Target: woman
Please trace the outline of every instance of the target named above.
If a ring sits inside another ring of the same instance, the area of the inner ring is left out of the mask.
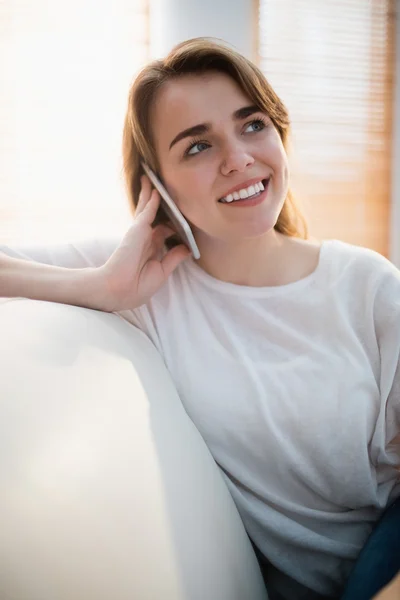
[[[0,264],[0,295],[38,298],[118,312],[148,335],[164,358],[187,411],[204,438],[222,472],[262,564],[271,598],[339,598],[353,565],[380,514],[400,493],[397,471],[399,460],[393,442],[400,429],[400,272],[387,260],[373,251],[337,241],[314,242],[308,239],[304,220],[291,195],[286,149],[290,123],[285,107],[255,65],[222,44],[201,38],[178,44],[164,60],[155,61],[141,71],[130,90],[123,137],[124,172],[135,221],[119,245],[99,241],[76,247],[29,249],[4,248]],[[196,263],[178,240],[159,206],[160,198],[140,169],[143,158],[157,172],[191,226],[202,257]]]

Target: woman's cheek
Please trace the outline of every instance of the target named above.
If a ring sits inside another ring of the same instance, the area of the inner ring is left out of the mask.
[[[212,184],[207,182],[207,172],[202,176],[201,170],[199,169],[195,176],[191,178],[190,182],[185,186],[185,190],[181,196],[181,203],[182,209],[185,208],[192,213],[203,210],[204,204],[210,201],[211,196]]]
[[[194,196],[193,192],[191,193],[187,191],[180,191],[173,194],[170,191],[170,194],[175,203],[186,219],[190,221],[191,217],[195,217],[196,213],[196,207],[198,203],[197,194]],[[195,185],[192,189],[196,189]]]
[[[184,209],[185,205],[185,199],[184,201],[185,196],[183,195],[182,191],[179,191],[177,187],[170,183],[166,184],[166,188],[169,194],[174,202],[181,211]]]

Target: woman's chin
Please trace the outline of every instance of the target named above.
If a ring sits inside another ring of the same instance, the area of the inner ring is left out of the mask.
[[[224,215],[225,217],[224,229],[228,233],[229,237],[233,236],[248,237],[255,237],[263,235],[274,229],[279,217],[283,204],[282,199],[273,197],[264,201],[260,206],[246,208],[238,207],[231,207],[228,220],[228,215]]]
[[[220,223],[212,228],[205,224],[201,227],[192,228],[193,232],[198,243],[202,243],[204,238],[204,243],[211,239],[224,241],[229,243],[241,240],[254,238],[266,235],[273,230],[277,222],[279,216],[279,212],[269,210],[257,215],[252,218],[248,218],[234,222]]]
[[[251,222],[243,223],[242,226],[238,226],[236,232],[240,237],[250,238],[257,237],[265,235],[273,230],[278,220],[278,216],[274,214],[275,215],[267,215]]]

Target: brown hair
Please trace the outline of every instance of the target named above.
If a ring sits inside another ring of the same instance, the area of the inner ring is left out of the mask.
[[[187,40],[175,46],[164,59],[151,62],[139,72],[130,89],[123,133],[123,172],[130,205],[133,214],[135,209],[141,188],[140,177],[143,173],[140,163],[142,159],[157,173],[159,166],[153,143],[149,117],[150,108],[159,89],[165,82],[183,75],[213,71],[219,71],[230,75],[239,85],[245,94],[263,111],[269,115],[282,140],[283,145],[287,151],[290,124],[287,110],[262,73],[253,63],[237,52],[218,40],[201,37]],[[289,190],[275,227],[278,232],[291,236],[307,238],[307,227],[306,222],[290,190]],[[154,223],[164,222],[168,219],[161,207]]]

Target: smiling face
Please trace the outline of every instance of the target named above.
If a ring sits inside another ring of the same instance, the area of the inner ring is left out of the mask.
[[[198,243],[203,244],[212,239],[233,242],[240,239],[257,237],[271,231],[275,225],[288,191],[288,167],[287,156],[280,137],[268,115],[259,111],[235,81],[225,73],[211,71],[204,74],[188,75],[165,83],[158,92],[150,114],[155,147],[160,166],[160,173],[166,187],[183,214],[191,224]],[[236,204],[232,202],[226,203],[219,201],[233,190],[238,190],[269,179],[266,189],[254,201],[250,198]]]

